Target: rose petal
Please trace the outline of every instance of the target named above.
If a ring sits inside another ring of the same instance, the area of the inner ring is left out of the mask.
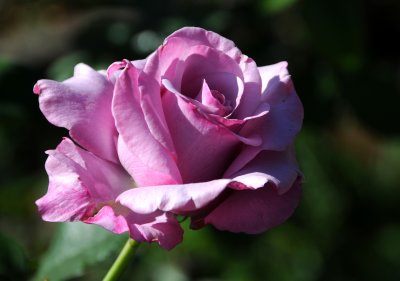
[[[254,122],[258,119],[266,115],[269,111],[270,107],[268,103],[262,102],[264,103],[261,103],[253,114],[243,119],[230,119],[229,116],[225,117],[214,115],[208,115],[217,121],[227,127],[231,130],[236,133],[238,133],[243,126],[244,124],[249,123],[248,127],[253,127],[252,123]],[[260,136],[260,133],[253,129],[252,133],[253,137],[255,135]],[[241,136],[244,137],[250,137],[248,136]]]
[[[155,77],[159,82],[162,78],[170,80],[176,89],[183,94],[192,98],[196,96],[200,89],[204,78],[213,90],[217,90],[226,96],[231,101],[233,109],[238,104],[243,91],[243,74],[239,64],[240,57],[231,57],[226,52],[208,44],[192,44],[193,42],[183,37],[171,37],[167,39],[165,44],[149,57],[143,70],[149,77]],[[218,35],[222,41],[228,40]],[[153,85],[153,90],[156,90],[156,85]],[[238,77],[240,80],[239,86],[237,81]],[[240,53],[239,49],[234,49]],[[185,82],[190,80],[190,84]],[[261,95],[259,90],[258,95]]]
[[[125,146],[117,145],[125,149],[122,151],[118,151],[120,159],[124,166],[134,179],[141,186],[146,185],[180,183],[181,179],[180,174],[175,162],[175,152],[167,149],[166,146],[159,142],[160,139],[168,139],[169,133],[159,129],[156,124],[159,119],[158,114],[162,114],[162,112],[147,111],[148,108],[143,108],[143,99],[146,99],[150,104],[150,96],[146,94],[141,95],[138,87],[137,72],[134,66],[127,62],[124,69],[116,82],[114,93],[113,106],[113,112],[115,119],[116,126]],[[161,178],[152,176],[155,173],[163,175]],[[158,139],[155,138],[155,134],[159,135]],[[147,121],[152,118],[152,122]],[[132,160],[133,157],[138,160]],[[152,127],[153,131],[149,128]]]
[[[273,78],[276,77],[284,76],[288,76],[288,72],[287,70],[288,64],[286,61],[282,61],[274,64],[261,67],[258,68],[259,71],[262,79],[262,87],[261,92],[264,93],[269,85],[268,85]],[[278,79],[277,82],[279,81]]]
[[[263,79],[263,93],[262,100],[270,104],[270,112],[265,116],[265,120],[261,124],[245,127],[242,133],[245,135],[250,131],[257,130],[263,132],[263,149],[283,150],[291,143],[301,128],[303,119],[303,108],[301,102],[296,93],[286,67],[288,65],[284,62],[271,66],[259,68]]]
[[[265,151],[261,153],[243,168],[227,179],[223,179],[197,183],[177,185],[151,186],[127,190],[119,196],[117,200],[120,204],[139,214],[150,214],[157,211],[170,212],[175,214],[188,215],[192,217],[192,228],[199,228],[208,223],[214,224],[217,228],[236,232],[259,233],[282,222],[290,216],[298,203],[302,178],[294,159],[292,150],[281,152]],[[238,209],[235,213],[234,204],[238,205]],[[251,192],[247,190],[263,190],[258,192]],[[241,202],[241,195],[243,195],[243,202]]]
[[[116,136],[117,135],[111,110],[112,91],[113,87],[106,77],[88,66],[83,64],[78,64],[75,68],[74,76],[63,82],[58,82],[50,80],[39,80],[34,87],[34,92],[39,95],[39,102],[40,108],[45,116],[52,124],[69,129],[71,137],[83,147],[99,156],[99,157],[118,163],[115,146]]]
[[[154,168],[150,167],[148,162],[142,162],[144,161],[148,161],[147,158],[142,159],[132,152],[122,138],[118,138],[118,151],[120,160],[123,167],[128,171],[135,181],[138,186],[146,186],[159,184],[161,185],[170,183],[174,183],[175,181],[171,179],[171,175],[165,172],[165,169],[163,169],[162,165],[167,165],[165,159],[161,159],[158,161],[157,158],[151,160],[150,164],[154,166],[153,162],[159,162],[161,167],[155,166]],[[147,156],[152,157],[151,154]]]
[[[49,176],[49,185],[47,194],[38,200],[36,202],[43,219],[47,221],[71,221],[83,219],[85,217],[89,217],[91,212],[101,204],[105,205],[114,200],[121,192],[126,190],[132,186],[132,181],[129,176],[118,166],[110,162],[103,160],[92,154],[74,145],[72,141],[68,139],[64,139],[55,150],[48,151],[49,156],[46,162],[46,170]]]
[[[262,151],[261,147],[251,146],[243,146],[237,156],[231,163],[229,167],[226,170],[223,177],[227,178],[236,173],[252,160]]]
[[[219,116],[224,116],[231,111],[231,107],[225,105],[225,96],[218,91],[212,90],[209,87],[206,81],[207,80],[203,80],[203,83],[200,91],[196,98],[196,100],[200,100],[199,105],[204,111],[205,112]]]
[[[164,45],[168,44],[173,38],[178,38],[185,42],[185,48],[192,47],[190,46],[204,45],[218,50],[237,60],[240,60],[241,53],[239,49],[235,46],[234,42],[214,32],[206,30],[201,28],[195,27],[185,27],[178,30],[173,33],[165,39]]]
[[[196,27],[185,27],[170,35],[165,41],[164,45],[171,44],[172,40],[176,39],[180,39],[181,44],[174,44],[177,45],[184,45],[182,49],[177,50],[175,57],[179,57],[183,50],[186,50],[192,46],[203,45],[222,52],[232,58],[239,66],[241,70],[244,84],[244,97],[241,97],[241,101],[237,103],[238,107],[235,111],[233,118],[240,119],[244,118],[252,114],[259,104],[261,96],[261,78],[255,62],[250,58],[242,54],[232,41],[223,37],[219,34]]]
[[[240,143],[239,138],[228,129],[218,124],[215,124],[207,119],[202,112],[199,111],[196,106],[170,91],[165,88],[163,100],[165,115],[171,134],[174,138],[174,142],[177,153],[177,164],[183,180],[183,182],[189,183],[206,181],[221,177],[222,174],[232,160],[228,155],[234,157]]]
[[[112,207],[108,206],[103,206],[95,215],[83,220],[86,223],[99,225],[108,230],[117,234],[120,234],[129,231],[129,230],[126,219],[123,215],[119,214],[116,213]]]
[[[158,211],[150,214],[137,214],[131,211],[126,218],[129,226],[130,236],[135,240],[139,242],[156,242],[162,247],[168,250],[171,249],[181,242],[183,238],[183,231],[176,219],[172,214]]]
[[[228,105],[233,109],[237,106],[243,93],[243,89],[242,72],[237,63],[231,58],[223,53],[205,46],[195,46],[182,50],[182,46],[185,46],[186,42],[178,38],[173,38],[168,44],[163,46],[156,51],[155,55],[150,56],[145,66],[144,71],[148,77],[154,77],[160,81],[167,78],[178,91],[184,95],[193,99],[197,96],[205,80],[212,90],[216,90],[224,95]],[[157,92],[160,85],[156,83],[147,83],[145,87]]]
[[[176,185],[150,186],[131,189],[124,192],[117,198],[117,202],[128,208],[135,213],[140,214],[150,214],[157,211],[172,212],[176,214],[187,215],[185,214],[196,212],[206,207],[221,195],[226,188],[237,190],[254,189],[262,188],[267,182],[271,181],[272,177],[260,172],[250,172],[250,173],[237,176],[231,179],[222,179],[205,182]]]
[[[133,67],[135,72],[134,79],[135,88],[139,88],[138,95],[136,98],[140,101],[139,103],[143,112],[144,119],[148,125],[148,130],[158,142],[174,155],[174,148],[165,120],[162,113],[163,113],[159,88],[159,83],[153,78],[142,71],[147,62],[148,59],[131,62],[127,60],[123,60],[122,62],[114,62],[108,69],[108,76],[113,78],[116,82],[122,71],[121,68]]]
[[[181,214],[197,210],[204,207],[218,196],[227,186],[232,181],[228,179],[221,179],[212,181],[199,183],[176,185],[153,186],[149,187],[137,188],[126,191],[119,196],[116,200],[136,213],[145,214],[152,213],[158,210],[167,211],[172,211]]]
[[[291,147],[284,151],[262,151],[258,153],[256,157],[247,163],[236,172],[231,174],[225,173],[224,177],[233,178],[249,174],[256,172],[266,177],[266,181],[272,183],[278,191],[278,194],[282,194],[288,191],[293,185],[295,181],[299,180],[302,176],[295,158],[294,149]],[[247,153],[251,153],[249,150]]]
[[[182,74],[180,83],[173,85],[178,85],[177,89],[183,94],[188,97],[195,98],[201,88],[203,82],[205,79],[211,90],[217,90],[223,94],[226,100],[231,102],[231,106],[234,108],[242,95],[243,89],[242,75],[241,70],[236,62],[231,58],[225,54],[205,46],[194,46],[188,50],[185,56],[181,56],[178,58],[184,62],[179,66],[182,67]],[[171,80],[175,83],[176,80]],[[172,44],[171,48],[175,46]]]
[[[261,78],[256,63],[250,58],[242,54],[239,64],[240,68],[242,69],[244,86],[243,94],[241,97],[240,103],[238,103],[238,106],[233,113],[232,118],[242,119],[247,117],[253,115],[255,110],[256,110],[261,102]]]
[[[220,230],[225,230],[233,232],[243,232],[251,234],[255,234],[263,232],[282,223],[290,217],[298,205],[301,193],[300,183],[295,183],[293,187],[287,192],[282,195],[278,195],[277,191],[272,187],[267,185],[266,187],[254,190],[249,190],[233,191],[227,199],[211,212],[204,220],[204,224],[211,224]],[[199,221],[193,227],[198,228]]]

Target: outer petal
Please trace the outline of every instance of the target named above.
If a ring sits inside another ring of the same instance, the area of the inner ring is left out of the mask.
[[[298,132],[300,131],[303,119],[303,108],[301,102],[296,93],[294,87],[287,70],[287,63],[283,62],[275,65],[259,68],[263,81],[263,92],[262,101],[266,102],[270,104],[270,111],[265,117],[245,126],[240,133],[245,136],[251,132],[258,131],[262,133],[263,141],[262,149],[271,150],[284,150],[291,143]]]
[[[197,45],[203,45],[214,48],[228,55],[236,60],[240,60],[241,53],[239,49],[235,45],[233,41],[229,40],[214,32],[206,30],[201,28],[195,27],[185,27],[176,31],[166,38],[164,45],[168,43],[172,38],[182,38],[186,43],[186,48]]]
[[[169,133],[163,130],[158,130],[157,124],[161,117],[162,112],[149,111],[143,108],[143,98],[149,102],[150,96],[146,94],[141,95],[138,86],[138,74],[134,66],[130,62],[126,62],[126,66],[116,81],[113,103],[113,113],[115,118],[116,126],[126,149],[118,151],[121,161],[126,169],[140,186],[156,184],[168,184],[181,182],[180,174],[175,162],[175,157],[174,152],[166,148],[159,140],[163,138],[167,140]],[[161,178],[153,177],[155,172],[164,176]],[[159,136],[158,139],[153,135],[156,133]],[[138,158],[133,162],[132,157]],[[150,118],[154,122],[147,122]],[[129,154],[125,154],[126,150]]]
[[[123,214],[118,214],[118,212],[114,210],[111,206],[104,206],[94,215],[83,220],[86,223],[99,225],[112,232],[119,234],[129,231],[129,228],[127,223],[126,218]],[[114,206],[114,208],[118,209],[119,208]]]
[[[113,86],[104,75],[83,64],[79,64],[75,68],[74,76],[63,82],[59,82],[48,80],[39,80],[34,87],[34,92],[39,95],[39,104],[43,113],[50,122],[57,126],[64,127],[70,130],[71,137],[83,147],[100,157],[117,163],[116,146],[116,138],[117,134],[111,112],[111,106]]]
[[[162,247],[166,249],[171,249],[181,242],[183,237],[183,231],[179,224],[175,218],[173,214],[157,211],[150,214],[137,214],[133,212],[129,213],[126,218],[129,226],[130,236],[135,240],[141,242],[156,242]]]
[[[236,232],[258,233],[281,223],[289,217],[297,206],[300,196],[300,187],[302,178],[294,159],[292,151],[278,152],[269,152],[265,151],[258,156],[241,170],[237,172],[228,179],[221,179],[206,182],[176,185],[151,186],[140,188],[131,189],[121,194],[116,201],[137,214],[151,214],[158,211],[191,216],[192,220],[191,228],[199,228],[209,223],[220,229]]]
[[[291,147],[285,151],[263,151],[257,154],[257,156],[238,171],[231,174],[226,173],[224,177],[235,178],[239,176],[243,176],[257,172],[265,176],[268,182],[272,183],[280,195],[288,191],[298,179],[299,180],[302,176],[295,158],[294,149]]]
[[[207,216],[202,220],[195,222],[194,228],[206,224],[212,224],[221,230],[228,230],[234,232],[260,233],[281,223],[287,219],[294,211],[297,206],[300,199],[300,188],[302,181],[302,177],[294,157],[293,148],[286,151],[280,152],[268,151],[264,151],[260,153],[250,162],[239,171],[232,175],[239,183],[250,176],[250,180],[254,181],[256,180],[267,183],[264,187],[256,190],[245,190],[235,191],[220,204]]]
[[[133,182],[125,172],[113,163],[103,160],[92,154],[74,145],[72,141],[68,139],[64,139],[56,149],[48,152],[49,156],[46,162],[46,169],[49,176],[49,185],[47,194],[38,200],[36,202],[43,219],[47,221],[66,221],[83,220],[87,218],[100,206],[109,204],[112,201],[123,191],[131,187]]]
[[[232,181],[228,179],[221,179],[207,182],[177,185],[172,185],[156,186],[131,189],[123,193],[118,197],[117,201],[131,210],[136,213],[145,214],[153,213],[158,210],[178,213],[182,214],[198,210],[204,207],[220,195],[221,193],[228,185]]]
[[[201,213],[206,209],[214,208],[214,203],[218,204],[224,191],[228,189],[233,190],[260,189],[264,187],[273,177],[259,172],[250,172],[250,173],[237,176],[231,179],[222,179],[205,182],[176,185],[170,185],[141,187],[128,190],[121,194],[117,199],[120,204],[128,208],[135,213],[140,214],[151,214],[158,211],[169,212],[182,215],[195,214]]]
[[[278,195],[277,191],[271,186],[267,185],[266,187],[255,190],[249,190],[235,191],[222,203],[209,214],[204,220],[204,224],[211,224],[220,230],[227,230],[233,232],[243,232],[251,234],[255,234],[263,232],[282,223],[290,217],[298,205],[301,193],[300,183],[296,183],[289,191],[282,195]]]

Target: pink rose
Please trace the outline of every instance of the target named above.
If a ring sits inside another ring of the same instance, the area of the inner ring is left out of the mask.
[[[98,72],[83,64],[76,65],[74,77],[62,82],[39,80],[33,90],[39,96],[40,108],[48,120],[55,125],[67,128],[73,141],[65,137],[55,150],[48,151],[46,169],[49,176],[48,193],[36,202],[43,219],[47,221],[80,221],[99,225],[116,233],[129,232],[131,237],[138,241],[155,241],[168,250],[181,242],[183,231],[177,220],[177,215],[191,217],[191,228],[198,229],[209,223],[219,229],[233,232],[260,233],[285,221],[298,205],[302,178],[293,152],[293,141],[302,124],[303,109],[287,70],[287,62],[260,67],[236,48],[233,42],[215,33],[198,28],[188,27],[179,30],[168,37],[163,45],[144,60],[130,62],[126,60],[112,64],[108,70],[108,76],[103,72]]]

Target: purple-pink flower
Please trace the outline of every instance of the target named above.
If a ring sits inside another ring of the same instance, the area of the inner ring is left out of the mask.
[[[73,77],[62,82],[41,79],[34,87],[34,92],[39,95],[40,110],[53,125],[68,128],[71,139],[64,138],[56,149],[47,152],[46,168],[49,178],[48,192],[36,202],[43,219],[47,221],[80,221],[101,226],[115,233],[129,232],[130,236],[137,241],[158,242],[163,248],[170,249],[182,241],[183,231],[177,220],[177,215],[191,218],[191,227],[196,230],[210,223],[218,229],[234,232],[260,233],[285,221],[298,205],[301,189],[302,177],[295,159],[293,141],[302,124],[303,109],[287,70],[287,62],[260,67],[251,59],[240,52],[233,42],[213,32],[193,27],[185,27],[170,35],[158,49],[144,60],[115,62],[106,72],[96,71],[84,64],[76,65]]]

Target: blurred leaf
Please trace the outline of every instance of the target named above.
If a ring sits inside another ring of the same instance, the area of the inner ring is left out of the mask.
[[[169,17],[165,19],[162,20],[160,24],[160,34],[161,34],[165,37],[169,35],[175,31],[185,26],[187,26],[191,25],[189,21],[187,19],[179,17],[173,16],[174,17]]]
[[[0,75],[3,71],[4,72],[11,68],[13,65],[12,63],[8,58],[0,56]]]
[[[226,269],[223,274],[223,276],[222,280],[237,281],[241,281],[245,280],[247,281],[254,280],[253,275],[254,277],[253,268],[251,267],[251,263],[247,261],[247,262],[242,260],[232,259],[233,260],[229,260],[223,265]]]
[[[155,268],[151,273],[152,277],[152,280],[157,281],[186,281],[188,280],[184,273],[178,268],[177,267],[170,264],[161,264]]]
[[[227,11],[215,11],[206,16],[203,22],[203,27],[212,30],[215,32],[221,32],[225,30],[230,24],[232,20],[232,15]]]
[[[400,176],[399,172],[400,162],[400,140],[394,140],[386,143],[381,147],[382,154],[375,164],[376,174],[375,178],[380,185],[391,193],[398,190],[398,187],[400,183]]]
[[[267,14],[271,14],[280,12],[284,10],[294,4],[297,0],[263,0],[261,4],[263,9]]]
[[[25,252],[21,245],[14,240],[0,233],[0,279],[4,281],[11,280],[22,280],[26,275],[28,270],[28,266],[27,257]]]
[[[377,239],[375,243],[376,249],[380,256],[384,257],[385,261],[397,266],[400,266],[400,224],[394,224],[390,225],[386,225],[379,233]]]
[[[126,272],[123,276],[129,276],[134,275],[136,280],[150,281],[169,280],[212,280],[203,278],[210,278],[216,275],[223,269],[227,262],[226,257],[228,252],[223,250],[222,245],[215,237],[216,232],[210,226],[196,231],[189,229],[190,221],[186,220],[181,225],[184,230],[184,238],[181,244],[169,252],[162,249],[155,243],[148,245],[143,245],[142,250],[146,251],[142,256],[138,255],[138,261],[134,263],[134,266],[127,268]],[[231,244],[224,246],[232,248]]]
[[[108,38],[113,44],[118,45],[122,45],[126,44],[129,40],[131,31],[130,28],[129,24],[125,22],[117,22],[112,24],[108,27],[107,34]]]
[[[52,281],[63,280],[73,277],[81,276],[85,267],[101,261],[108,257],[113,251],[121,248],[124,242],[128,237],[125,235],[117,235],[109,232],[97,226],[80,223],[63,223],[60,226],[47,252],[42,259],[38,270],[33,280],[43,281],[46,278]]]
[[[135,35],[132,40],[135,50],[139,52],[144,54],[149,53],[156,49],[163,41],[159,34],[152,30],[143,30]]]
[[[305,176],[305,181],[303,190],[304,194],[302,199],[301,206],[298,213],[305,218],[305,221],[311,225],[309,227],[318,233],[318,235],[328,235],[320,240],[326,247],[330,245],[328,237],[332,238],[335,233],[340,227],[343,222],[343,215],[347,206],[347,201],[336,185],[332,181],[330,177],[330,171],[332,174],[332,161],[336,156],[325,139],[318,135],[308,130],[304,130],[297,139],[298,157],[301,168]]]
[[[323,263],[323,258],[315,240],[300,228],[288,222],[272,230],[268,234],[264,236],[264,249],[269,254],[265,257],[265,252],[260,253],[263,245],[258,244],[258,255],[264,254],[264,265],[263,270],[265,270],[268,277],[266,280],[293,281],[303,281],[316,280],[321,270]]]
[[[26,175],[23,177],[16,178],[2,182],[0,182],[1,186],[0,191],[0,213],[8,218],[21,218],[28,219],[26,218],[36,217],[37,212],[33,201],[42,193],[44,188],[47,184],[47,179],[41,174],[33,174],[31,175]],[[0,155],[2,155],[3,159],[12,158],[5,164],[11,164],[13,154],[8,155],[5,153]],[[0,152],[7,152],[7,149],[0,149]],[[0,164],[0,173],[4,169]],[[0,136],[0,146],[1,144],[1,133]]]
[[[65,80],[73,75],[74,66],[77,64],[88,60],[88,55],[84,52],[77,51],[66,55],[61,57],[51,64],[48,70],[48,74],[47,76],[51,79],[59,81]]]

